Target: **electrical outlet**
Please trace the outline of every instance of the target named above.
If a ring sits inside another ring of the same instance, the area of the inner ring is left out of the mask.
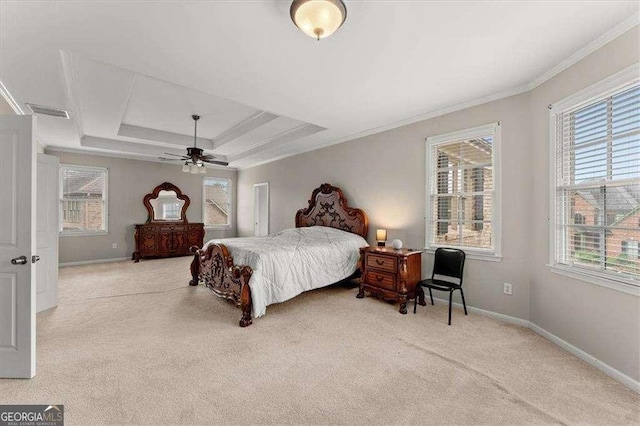
[[[113,243],[112,246],[113,249],[117,249],[117,243]]]
[[[512,295],[512,284],[508,283],[504,283],[504,294],[508,295]]]

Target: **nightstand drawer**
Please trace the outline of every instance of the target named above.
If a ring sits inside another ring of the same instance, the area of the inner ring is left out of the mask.
[[[396,271],[396,259],[395,257],[370,254],[366,255],[367,261],[367,267],[386,270],[395,273]]]
[[[372,271],[367,271],[365,279],[366,283],[382,288],[392,290],[396,290],[396,278],[394,274],[384,272]]]

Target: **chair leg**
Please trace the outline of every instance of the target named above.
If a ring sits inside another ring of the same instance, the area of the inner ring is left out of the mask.
[[[413,312],[415,315],[416,313],[418,298],[418,294],[416,293],[414,301],[414,305]]]
[[[461,296],[463,304],[465,315],[469,315],[467,313],[467,310],[464,295],[462,288],[460,288]]]
[[[434,305],[434,301],[433,299],[432,292],[431,288],[429,288],[429,292],[430,296],[431,304]]]
[[[452,297],[453,291],[450,291],[449,302],[448,320],[448,325],[451,325],[452,304]]]

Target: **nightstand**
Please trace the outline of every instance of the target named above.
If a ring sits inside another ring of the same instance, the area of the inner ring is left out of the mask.
[[[360,248],[362,276],[357,298],[363,298],[365,289],[374,295],[389,301],[400,301],[399,313],[403,314],[407,313],[406,305],[408,300],[416,297],[416,292],[418,291],[419,304],[424,305],[424,293],[416,290],[416,285],[421,279],[421,250],[400,249],[396,250],[389,246],[382,247],[373,246]]]

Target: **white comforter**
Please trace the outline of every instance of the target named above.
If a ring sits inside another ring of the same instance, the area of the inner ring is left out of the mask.
[[[330,285],[348,277],[355,272],[359,256],[359,248],[368,246],[367,241],[358,235],[328,227],[314,226],[310,227],[287,229],[272,235],[261,237],[236,238],[213,240],[207,243],[216,242],[224,244],[229,250],[236,265],[248,265],[254,270],[249,282],[251,290],[254,317],[265,315],[267,305],[286,301],[305,291]]]

